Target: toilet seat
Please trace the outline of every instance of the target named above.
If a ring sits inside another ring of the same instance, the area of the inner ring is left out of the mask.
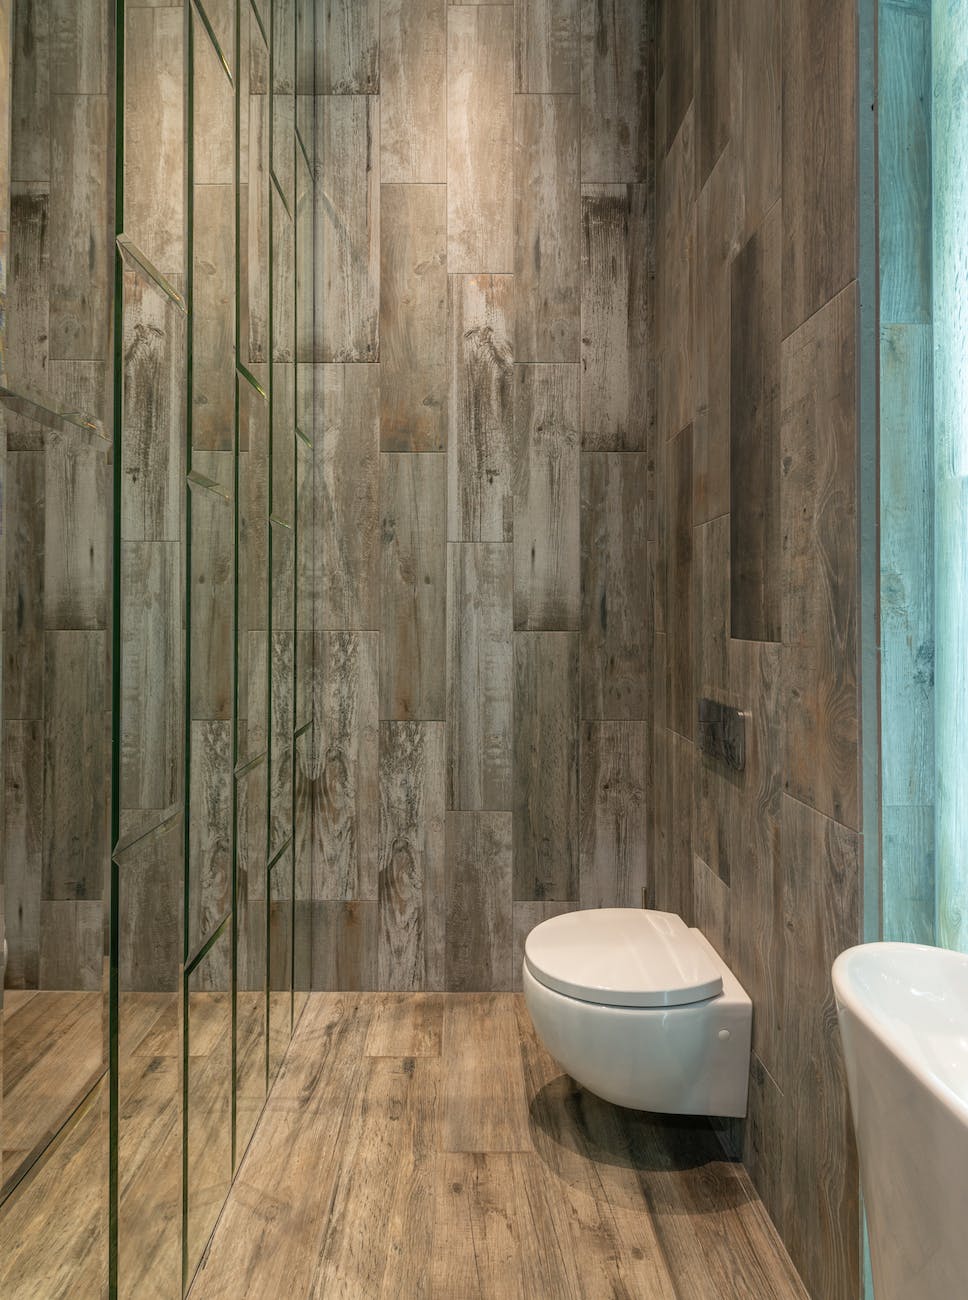
[[[525,943],[525,964],[534,978],[546,987],[581,1001],[620,1007],[661,1008],[707,1001],[723,992],[723,976],[707,947],[677,914],[628,908],[576,911],[545,920],[530,932]]]

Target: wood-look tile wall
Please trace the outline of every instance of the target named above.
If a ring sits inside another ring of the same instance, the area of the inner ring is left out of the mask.
[[[513,987],[525,932],[544,916],[583,905],[640,904],[646,882],[651,701],[651,405],[653,11],[639,0],[450,4],[445,0],[376,0],[356,5],[319,2],[317,100],[316,577],[313,977],[315,987],[482,990]]]
[[[112,62],[108,0],[30,4],[18,0],[13,10],[11,145],[9,157],[11,262],[8,269],[5,340],[6,383],[22,413],[8,410],[4,496],[6,515],[4,686],[3,690],[6,935],[10,953],[4,981],[11,988],[101,989],[104,975],[104,904],[108,857],[110,706],[110,377],[113,190],[109,162],[113,147]]]
[[[731,1132],[811,1294],[830,1300],[857,1300],[859,1243],[857,1169],[829,970],[834,956],[859,938],[860,822],[856,645],[857,274],[855,217],[856,7],[848,0],[661,0],[656,97],[657,432],[655,662],[655,855],[650,898],[700,926],[729,962],[755,1003],[749,1118]],[[697,700],[704,694],[750,711],[748,766],[737,775],[697,751]]]

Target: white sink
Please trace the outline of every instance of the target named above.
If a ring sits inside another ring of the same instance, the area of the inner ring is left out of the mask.
[[[849,949],[836,959],[832,972],[844,1049],[871,1245],[874,1290],[877,1300],[947,1300],[968,1294],[968,956],[928,946],[897,943],[873,943]]]

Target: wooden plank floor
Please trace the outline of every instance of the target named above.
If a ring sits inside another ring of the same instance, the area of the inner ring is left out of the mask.
[[[363,994],[313,994],[220,1220],[189,1300],[332,1297],[527,1300],[806,1300],[807,1296],[742,1166],[727,1161],[706,1121],[665,1118],[614,1108],[578,1088],[537,1043],[520,994]]]

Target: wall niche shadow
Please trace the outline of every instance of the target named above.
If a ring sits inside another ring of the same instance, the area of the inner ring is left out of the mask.
[[[641,1210],[644,1201],[652,1215],[715,1212],[747,1203],[756,1196],[738,1161],[725,1153],[707,1118],[660,1114],[623,1108],[602,1100],[576,1083],[569,1075],[561,1074],[536,1091],[529,1105],[529,1121],[535,1152],[553,1173],[578,1191],[595,1194],[600,1188],[610,1202]]]

